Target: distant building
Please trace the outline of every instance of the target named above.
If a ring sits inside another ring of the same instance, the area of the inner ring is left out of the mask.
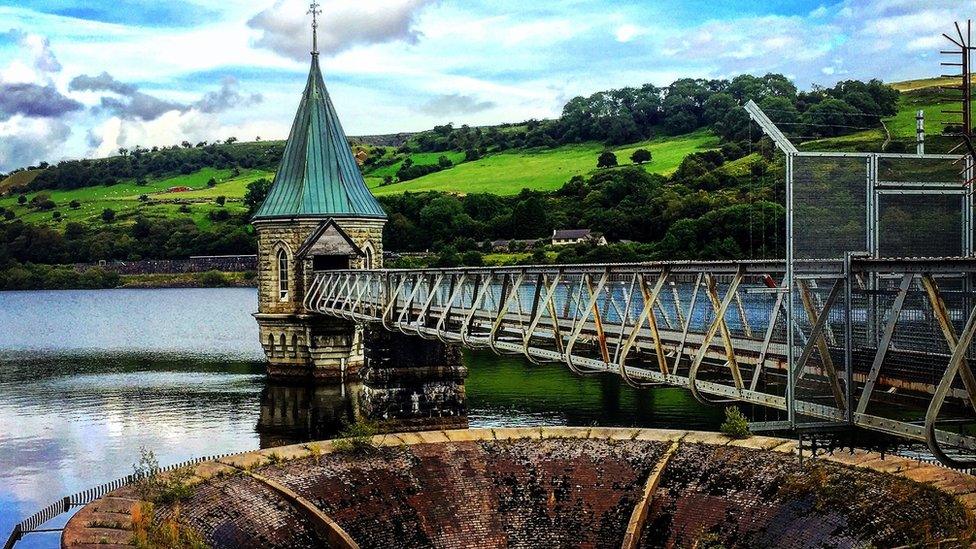
[[[601,246],[607,245],[607,240],[601,235],[594,233],[589,229],[570,229],[568,230],[554,230],[551,240],[552,246],[559,246],[577,244],[589,242]]]
[[[355,154],[355,160],[359,166],[363,166],[369,156],[365,149],[359,149]]]
[[[171,187],[167,189],[167,192],[172,193],[186,192],[193,191],[194,189],[190,187],[186,186],[174,186],[176,187]]]

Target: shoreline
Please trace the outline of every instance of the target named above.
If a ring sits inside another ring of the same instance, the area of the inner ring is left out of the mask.
[[[69,290],[137,289],[221,288],[257,288],[257,279],[254,272],[235,272],[209,271],[207,272],[139,274],[133,275],[119,275],[117,285],[107,286],[88,286],[77,284],[48,284],[42,283],[20,288],[0,288],[0,292],[46,291]]]
[[[232,272],[210,271],[201,273],[150,274],[138,275],[121,275],[122,283],[116,288],[123,289],[152,289],[175,288],[224,288],[228,287],[257,288],[257,280],[253,272]]]

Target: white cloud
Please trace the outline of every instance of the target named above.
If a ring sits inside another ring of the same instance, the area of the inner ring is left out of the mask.
[[[359,45],[397,41],[415,43],[421,35],[414,27],[415,18],[421,9],[436,2],[434,0],[331,0],[323,3],[319,35],[319,50],[326,54],[333,54]],[[254,41],[255,45],[297,60],[305,59],[310,51],[310,25],[307,13],[309,3],[302,0],[277,0],[273,6],[258,13],[247,22],[248,26],[258,31],[259,35]],[[303,41],[302,35],[309,38]]]
[[[614,34],[618,42],[625,43],[629,42],[639,35],[643,34],[643,30],[640,28],[632,24],[624,24],[617,28]]]
[[[729,78],[738,74],[776,72],[794,76],[802,88],[814,82],[829,85],[841,78],[882,78],[890,81],[939,74],[936,51],[945,43],[940,32],[952,32],[952,23],[976,11],[976,0],[845,0],[824,3],[805,14],[782,15],[775,6],[760,8],[753,4],[746,15],[714,20],[657,5],[574,0],[568,4],[526,3],[522,0],[324,0],[321,35],[325,78],[348,134],[418,130],[447,122],[485,124],[557,116],[566,99],[604,89],[652,83],[663,86],[680,77]],[[52,88],[89,107],[99,107],[106,96],[126,101],[112,109],[72,113],[68,126],[79,129],[55,154],[85,155],[88,129],[102,152],[128,146],[211,140],[234,135],[243,139],[285,137],[305,81],[310,45],[310,24],[304,0],[229,0],[218,4],[198,2],[219,15],[192,28],[142,28],[80,20],[0,5],[0,21],[19,29],[44,29],[45,35],[19,39],[17,55],[0,54],[0,80]],[[138,92],[159,99],[150,111],[158,120],[130,119],[119,115],[131,97],[107,92],[71,91],[68,84],[78,75],[100,75],[104,70],[123,83],[138,83]],[[200,98],[210,92],[213,106],[235,97],[248,107],[205,113]],[[241,91],[217,89],[225,76],[238,79]],[[266,98],[258,105],[245,100],[257,92]]]
[[[34,164],[42,160],[55,161],[64,157],[61,147],[71,134],[71,129],[64,121],[52,118],[36,118],[16,115],[6,120],[0,120],[0,170],[8,170]]]

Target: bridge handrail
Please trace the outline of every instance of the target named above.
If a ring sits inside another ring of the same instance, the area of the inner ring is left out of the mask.
[[[147,474],[140,474],[134,473],[64,497],[15,524],[2,549],[12,549],[23,535],[37,531],[47,522],[70,511],[72,507],[82,506],[92,502],[104,496],[113,491],[129,485],[142,478],[179,469],[206,461],[210,461],[248,452],[246,451],[211,455],[193,458],[185,461],[161,467]]]

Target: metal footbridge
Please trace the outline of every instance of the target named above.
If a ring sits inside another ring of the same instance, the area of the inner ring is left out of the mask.
[[[976,319],[976,260],[973,182],[976,171],[970,155],[924,154],[921,143],[916,154],[799,151],[754,102],[744,108],[781,152],[786,197],[785,260],[500,267],[471,269],[318,271],[304,296],[306,310],[467,347],[523,356],[533,362],[562,362],[577,374],[616,373],[635,388],[659,385],[686,387],[699,401],[711,403],[751,403],[783,412],[768,427],[824,429],[857,427],[924,442],[938,459],[957,468],[976,466],[976,377],[973,372]]]
[[[967,435],[962,425],[975,420],[976,386],[970,353],[976,326],[976,297],[966,288],[976,271],[976,259],[873,259],[850,255],[843,261],[800,262],[795,265],[795,300],[786,281],[785,261],[689,262],[422,270],[325,271],[317,273],[304,301],[311,311],[470,348],[522,355],[532,362],[562,362],[577,374],[615,373],[634,387],[666,385],[688,388],[699,401],[711,403],[744,402],[785,411],[784,426],[847,424],[927,442],[934,453],[948,463],[962,464],[952,453],[976,451],[976,437]]]

